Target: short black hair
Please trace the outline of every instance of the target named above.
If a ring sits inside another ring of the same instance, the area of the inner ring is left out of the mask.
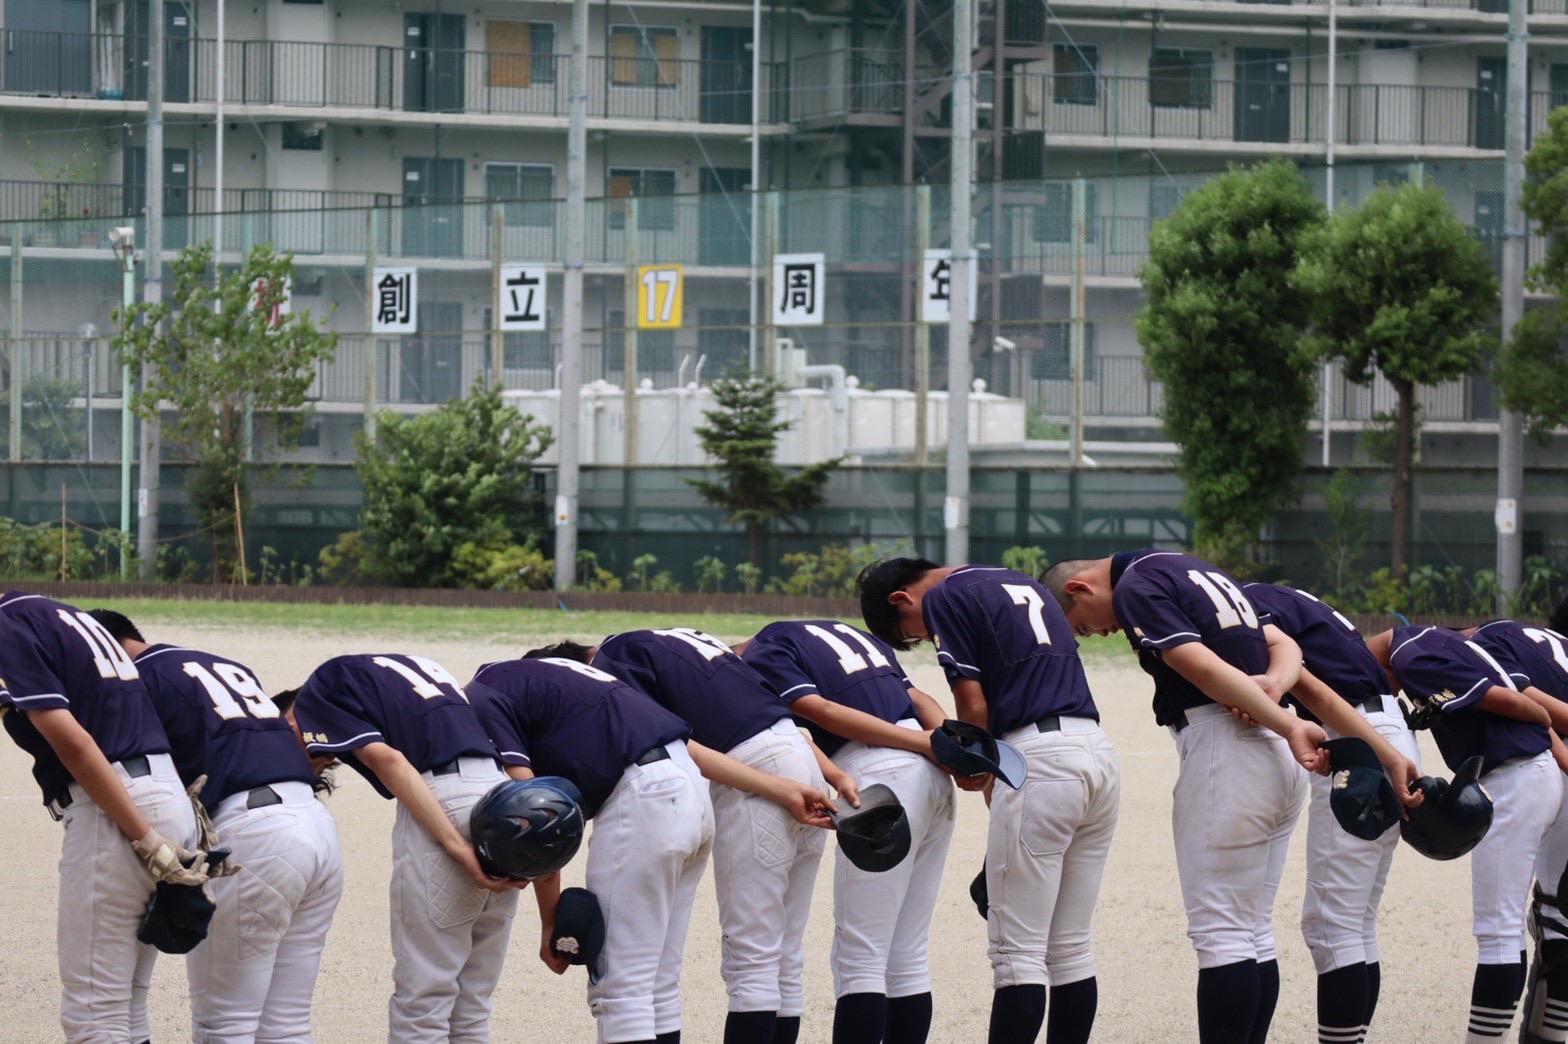
[[[856,584],[860,599],[863,619],[868,630],[877,637],[900,649],[912,649],[916,643],[901,636],[899,632],[898,610],[888,602],[889,596],[917,581],[926,574],[941,567],[937,563],[921,558],[899,557],[879,560],[865,567],[857,577]]]
[[[271,697],[280,714],[285,713],[293,706],[297,699],[300,690],[296,688],[282,690]]]
[[[1072,609],[1074,599],[1064,591],[1066,583],[1094,566],[1094,560],[1084,559],[1069,559],[1052,564],[1043,571],[1037,579],[1040,584],[1050,590],[1064,611]]]
[[[1548,628],[1558,633],[1568,635],[1568,594],[1565,594],[1564,598],[1560,601],[1548,620]]]
[[[145,643],[145,638],[129,618],[120,612],[103,608],[95,608],[88,611],[88,615],[105,628],[116,641],[132,640]]]
[[[571,660],[585,664],[590,663],[592,647],[581,644],[574,641],[567,640],[553,645],[532,649],[524,653],[523,658],[557,658]]]

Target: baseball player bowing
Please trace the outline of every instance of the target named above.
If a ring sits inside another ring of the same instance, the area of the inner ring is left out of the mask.
[[[1118,814],[1119,768],[1114,750],[1103,732],[1071,631],[1051,595],[1032,578],[1011,570],[979,566],[941,567],[927,560],[900,558],[873,564],[859,578],[862,612],[869,630],[890,644],[904,649],[930,639],[952,689],[959,718],[984,728],[1021,751],[1029,766],[1022,788],[993,788],[986,860],[989,948],[995,986],[990,1021],[991,1044],[1035,1040],[1048,1009],[1047,1044],[1071,1044],[1089,1040],[1097,1008],[1097,984],[1090,942],[1091,919]]]
[[[571,643],[531,651],[525,658],[483,666],[467,689],[513,778],[560,774],[578,786],[585,816],[593,817],[585,879],[598,896],[605,924],[603,976],[590,980],[589,998],[601,1041],[677,1042],[681,1032],[679,983],[688,918],[714,836],[712,805],[693,756],[701,756],[716,777],[790,807],[807,822],[825,822],[816,810],[826,799],[819,791],[747,767],[687,740],[691,727],[637,688],[581,661],[587,648]],[[559,876],[534,883],[542,925],[541,958],[559,974],[567,961],[550,947],[559,888]]]
[[[1327,775],[1310,776],[1306,890],[1300,923],[1316,969],[1319,1044],[1343,1044],[1361,1039],[1370,1027],[1380,988],[1380,956],[1376,935],[1377,910],[1400,834],[1391,828],[1370,842],[1341,829],[1330,808],[1331,783]],[[1388,678],[1349,619],[1307,592],[1264,583],[1248,583],[1241,588],[1265,624],[1272,623],[1300,646],[1304,667],[1290,694],[1310,717],[1322,723],[1331,737],[1354,736],[1369,742],[1390,777],[1396,794],[1408,805],[1420,802],[1408,785],[1420,776],[1417,745],[1390,691]]]
[[[111,1044],[144,1041],[149,1037],[146,1004],[156,950],[137,941],[138,927],[159,880],[201,885],[208,875],[201,869],[189,869],[196,832],[195,815],[169,755],[169,744],[133,662],[93,618],[73,607],[35,595],[9,593],[0,597],[0,717],[13,740],[34,759],[33,773],[52,816],[64,820],[57,929],[58,964],[62,988],[60,1015],[66,1041]]]
[[[1278,702],[1298,681],[1302,661],[1299,647],[1276,627],[1264,624],[1235,579],[1211,564],[1185,554],[1145,549],[1096,560],[1069,560],[1050,566],[1041,579],[1060,602],[1074,633],[1106,635],[1124,629],[1145,671],[1153,677],[1155,722],[1172,729],[1180,760],[1171,816],[1189,936],[1198,955],[1197,1013],[1200,1044],[1263,1044],[1279,995],[1279,974],[1271,915],[1292,832],[1308,787],[1296,762],[1315,771],[1325,764],[1318,748],[1328,737],[1320,725],[1297,717]],[[1239,709],[1249,720],[1233,719],[1229,709]]]
[[[820,620],[771,623],[741,648],[741,657],[761,674],[797,717],[805,720],[816,745],[863,788],[880,782],[895,791],[909,821],[911,853],[890,870],[874,873],[860,870],[840,851],[834,866],[834,938],[832,956],[836,1001],[833,1035],[834,1044],[921,1044],[927,1039],[933,1011],[927,948],[930,923],[955,822],[952,780],[930,760],[930,730],[940,726],[946,715],[935,701],[912,685],[887,643],[841,622]]]
[[[691,726],[700,768],[713,784],[711,794],[716,826],[713,860],[721,932],[721,971],[729,995],[724,1044],[794,1044],[803,1008],[803,938],[825,834],[778,804],[713,775],[705,751],[723,752],[746,766],[792,781],[827,801],[821,790],[829,783],[853,800],[854,782],[818,752],[791,719],[789,709],[756,673],[717,638],[689,628],[632,631],[612,636],[592,651],[591,664],[637,686]]]
[[[398,801],[392,836],[391,917],[394,987],[389,1006],[389,1042],[488,1042],[491,996],[500,974],[516,904],[515,883],[486,877],[468,836],[469,810],[491,787],[505,779],[493,746],[457,681],[438,662],[417,655],[341,655],[319,666],[293,696],[292,719],[307,753],[315,758],[338,757],[360,773],[382,797]]]
[[[1446,764],[1456,772],[1473,755],[1483,758],[1481,782],[1494,805],[1493,825],[1471,853],[1473,915],[1479,958],[1473,978],[1467,1044],[1495,1041],[1507,1032],[1524,983],[1525,916],[1533,874],[1545,834],[1557,816],[1563,788],[1562,774],[1553,759],[1568,767],[1568,751],[1550,729],[1548,710],[1515,689],[1507,671],[1477,643],[1443,627],[1413,626],[1386,631],[1368,640],[1368,647],[1418,708],[1410,723],[1417,728],[1429,727]]]
[[[175,767],[187,787],[206,777],[198,796],[224,844],[242,868],[239,874],[212,883],[216,908],[206,942],[186,956],[193,1020],[195,1042],[310,1041],[312,997],[325,939],[342,892],[343,869],[335,821],[314,795],[312,766],[284,717],[249,669],[223,657],[176,646],[149,643],[125,615],[100,608],[90,613],[134,660],[169,740]]]
[[[1532,934],[1537,946],[1531,963],[1521,1037],[1524,1044],[1557,1044],[1568,1040],[1568,915],[1564,911],[1568,897],[1561,894],[1568,865],[1568,783],[1564,784],[1564,798],[1536,856]],[[1560,736],[1568,731],[1568,638],[1554,629],[1523,625],[1510,620],[1493,620],[1467,633],[1474,643],[1493,657],[1508,673],[1514,687],[1543,707],[1551,718],[1551,729]]]

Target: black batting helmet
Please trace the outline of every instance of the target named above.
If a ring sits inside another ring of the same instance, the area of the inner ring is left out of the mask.
[[[547,776],[524,780],[509,779],[492,787],[470,812],[470,834],[482,869],[492,877],[525,880],[548,876],[563,868],[580,847],[585,828],[580,794],[575,785],[563,778]]]
[[[1424,803],[1408,811],[1409,818],[1401,823],[1401,834],[1404,840],[1423,855],[1436,860],[1451,860],[1466,854],[1484,838],[1493,820],[1493,802],[1478,780],[1482,765],[1482,757],[1476,756],[1466,760],[1451,782],[1426,775],[1411,785],[1412,790],[1419,788],[1425,795]]]

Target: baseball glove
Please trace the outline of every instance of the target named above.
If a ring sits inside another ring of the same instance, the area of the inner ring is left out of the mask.
[[[201,852],[208,853],[208,877],[213,878],[229,876],[239,872],[241,866],[228,857],[218,862],[212,859],[211,854],[218,851],[228,851],[218,848],[221,842],[214,824],[200,796],[208,780],[207,774],[199,775],[186,791],[197,823],[196,848]]]
[[[1441,713],[1438,704],[1430,702],[1418,703],[1414,708],[1401,696],[1398,701],[1408,727],[1413,731],[1418,731],[1431,728],[1439,718]]]
[[[166,953],[187,954],[207,937],[209,925],[216,908],[212,894],[206,884],[181,884],[159,880],[136,935],[140,941]],[[220,849],[207,854],[209,867],[214,867],[228,856],[227,850]]]

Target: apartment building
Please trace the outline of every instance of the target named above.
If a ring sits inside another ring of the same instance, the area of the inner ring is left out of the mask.
[[[973,355],[991,390],[1024,398],[1053,418],[1068,412],[1068,319],[1082,301],[1088,356],[1085,397],[1092,430],[1152,433],[1161,390],[1145,373],[1131,324],[1149,229],[1190,188],[1231,162],[1288,155],[1326,195],[1331,152],[1335,201],[1360,200],[1379,182],[1414,177],[1442,184],[1460,217],[1494,240],[1500,235],[1506,16],[1502,0],[1337,4],[1178,0],[976,0],[976,239],[983,256]],[[325,459],[339,453],[364,399],[366,260],[421,269],[419,334],[378,344],[377,398],[413,410],[460,393],[488,362],[492,256],[560,269],[571,3],[542,0],[255,0],[163,2],[166,247],[216,237],[226,257],[265,239],[297,254],[296,306],[330,313],[345,347],[318,382]],[[912,387],[918,247],[943,245],[951,126],[952,0],[772,0],[768,2],[594,2],[589,23],[588,274],[584,306],[586,377],[625,382],[627,260],[684,264],[687,314],[682,328],[636,335],[637,378],[663,388],[751,358],[761,280],[750,267],[754,230],[761,251],[819,250],[828,256],[827,326],[788,332],[819,362],[840,362],[870,387]],[[112,361],[80,354],[79,343],[108,328],[120,288],[103,230],[145,207],[145,123],[150,26],[157,6],[145,0],[4,0],[0,70],[0,223],[0,259],[26,254],[25,316],[11,327],[30,341],[34,368],[93,383],[105,403],[118,393]],[[1568,94],[1568,0],[1532,0],[1529,98],[1532,129]],[[549,388],[560,350],[557,320],[549,332],[506,334],[504,378],[512,388]],[[1486,427],[1496,409],[1480,377],[1428,393],[1428,423]],[[1354,428],[1380,403],[1379,392],[1334,384],[1333,420]],[[916,231],[919,183],[933,185],[929,236]],[[931,374],[940,388],[945,336],[933,330]]]

